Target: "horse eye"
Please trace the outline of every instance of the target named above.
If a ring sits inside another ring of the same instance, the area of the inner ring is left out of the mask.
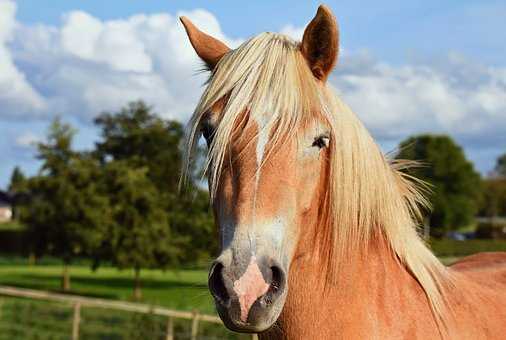
[[[208,146],[211,144],[214,133],[214,129],[208,122],[204,122],[202,125],[201,130],[202,134],[205,139]]]
[[[327,136],[323,135],[323,136],[316,137],[312,145],[313,147],[317,147],[320,149],[325,148],[323,147],[328,147],[330,138]]]

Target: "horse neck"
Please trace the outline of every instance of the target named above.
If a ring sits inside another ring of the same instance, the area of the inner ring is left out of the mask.
[[[330,338],[357,339],[370,338],[370,334],[382,334],[390,336],[393,329],[400,332],[407,327],[411,327],[407,320],[420,322],[436,330],[428,302],[423,291],[418,283],[398,261],[388,246],[386,240],[380,238],[372,241],[364,253],[342,259],[335,277],[327,277],[325,271],[328,260],[314,252],[314,244],[311,237],[301,237],[290,271],[288,296],[282,313],[278,321],[276,330],[268,334],[268,339],[303,339]],[[424,336],[439,335],[423,333]],[[406,317],[411,314],[413,318]]]

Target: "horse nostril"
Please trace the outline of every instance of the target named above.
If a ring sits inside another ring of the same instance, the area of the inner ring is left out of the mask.
[[[216,261],[210,269],[210,273],[208,281],[208,285],[211,293],[215,299],[219,302],[224,305],[228,305],[230,301],[230,297],[225,286],[223,278],[223,271],[224,267],[222,263]]]
[[[278,266],[275,265],[271,267],[272,279],[268,290],[264,297],[265,304],[270,304],[280,295],[281,295],[285,287],[286,281],[284,271]]]

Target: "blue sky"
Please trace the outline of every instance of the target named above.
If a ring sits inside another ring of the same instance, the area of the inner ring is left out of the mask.
[[[319,3],[315,1],[135,1],[131,0],[81,1],[0,0],[0,147],[5,157],[0,164],[0,186],[5,186],[14,165],[18,164],[28,173],[33,174],[37,168],[32,144],[43,137],[49,121],[57,114],[80,129],[75,146],[82,148],[90,147],[98,135],[90,121],[102,110],[116,110],[130,100],[145,99],[164,117],[186,121],[202,89],[203,75],[194,75],[200,64],[185,38],[177,19],[181,13],[188,15],[202,28],[235,46],[245,39],[263,31],[283,32],[297,38],[314,14]],[[502,1],[328,1],[340,24],[342,55],[330,82],[364,122],[386,151],[410,134],[426,132],[449,133],[463,146],[467,155],[482,173],[490,172],[497,156],[506,150],[506,46],[502,32],[506,32],[506,3]]]
[[[332,8],[338,18],[341,27],[343,44],[355,49],[366,48],[374,52],[377,57],[390,61],[399,63],[406,62],[420,53],[426,56],[437,56],[453,50],[462,52],[471,57],[489,63],[496,64],[505,63],[506,44],[500,34],[506,27],[504,18],[506,14],[505,1],[464,0],[453,0],[439,1],[435,0],[385,1],[360,1],[347,0],[324,2]],[[227,36],[238,38],[248,37],[263,31],[278,31],[283,27],[290,24],[299,27],[305,26],[314,14],[315,9],[322,1],[252,1],[248,2],[234,1],[196,1],[152,0],[148,1],[118,0],[101,1],[95,0],[79,1],[57,0],[46,1],[34,0],[23,0],[18,2],[18,19],[22,22],[29,24],[45,23],[55,25],[61,24],[62,14],[78,9],[85,11],[103,20],[123,18],[140,13],[153,14],[162,12],[175,13],[181,10],[203,8],[214,14]]]

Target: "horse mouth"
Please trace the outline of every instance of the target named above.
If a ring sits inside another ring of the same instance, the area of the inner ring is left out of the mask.
[[[265,304],[264,297],[257,299],[253,305],[246,321],[243,321],[240,316],[240,308],[238,303],[232,302],[228,308],[217,302],[216,306],[218,313],[224,324],[231,331],[242,333],[259,333],[264,332],[271,328],[275,323],[279,315],[275,310],[279,309],[272,305],[267,311],[265,308]]]

